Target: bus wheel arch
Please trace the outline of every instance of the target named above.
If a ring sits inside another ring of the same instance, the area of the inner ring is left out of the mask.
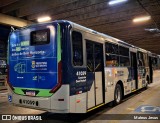
[[[118,81],[116,84],[114,94],[114,105],[119,105],[117,104],[121,103],[122,99],[124,95],[124,87],[122,81]]]

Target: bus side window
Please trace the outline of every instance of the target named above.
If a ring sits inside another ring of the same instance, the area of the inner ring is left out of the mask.
[[[109,54],[106,53],[106,66],[109,67],[117,67],[119,64],[119,56],[115,55]]]
[[[105,45],[106,53],[117,54],[118,54],[118,45],[116,44],[114,44],[106,42]]]
[[[141,66],[139,67],[144,66],[144,60],[143,53],[139,51],[138,52],[138,66]]]
[[[119,46],[119,53],[122,57],[123,56],[129,57],[129,48],[123,47],[124,46]]]
[[[73,57],[72,55],[73,65],[76,66],[82,66],[83,64],[83,51],[82,38],[82,34],[80,32],[74,31],[72,33],[72,50],[73,54],[72,52]]]
[[[125,67],[123,66],[128,66],[126,67],[130,66],[130,62],[129,57],[124,57],[120,56],[120,64],[119,62],[120,66]]]
[[[118,64],[122,67],[129,67],[130,65],[129,52],[129,48],[123,47],[124,46],[119,46],[119,52],[120,58],[119,56],[120,61],[119,59],[120,63]]]
[[[145,52],[143,55],[144,63],[145,67],[146,67],[150,66],[148,64],[149,59],[148,61],[148,56]]]
[[[119,65],[119,60],[118,49],[118,45],[116,44],[114,44],[107,42],[105,44],[106,61],[106,66],[109,67],[115,67]]]

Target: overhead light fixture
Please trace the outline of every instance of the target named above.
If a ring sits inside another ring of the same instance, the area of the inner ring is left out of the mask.
[[[141,17],[133,19],[133,22],[141,22],[146,21],[151,19],[151,16],[143,16],[145,17]]]
[[[36,20],[39,22],[45,22],[51,20],[51,17],[47,16],[43,17],[41,17]]]
[[[126,0],[113,0],[111,1],[107,4],[112,5],[120,3],[128,1]]]
[[[160,30],[157,28],[146,28],[145,31],[153,32],[158,33],[160,32]]]

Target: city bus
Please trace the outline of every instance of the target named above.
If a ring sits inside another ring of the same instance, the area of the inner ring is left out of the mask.
[[[142,88],[146,88],[150,82],[152,74],[150,71],[150,67],[152,67],[151,62],[149,62],[149,56],[150,52],[132,45],[108,35],[97,32],[93,30],[69,21],[63,20],[59,20],[51,22],[35,24],[11,32],[9,37],[8,48],[8,88],[9,92],[8,97],[8,101],[15,106],[25,107],[33,109],[37,109],[57,113],[86,113],[110,102],[112,102],[116,105],[120,103],[125,95],[132,93]]]

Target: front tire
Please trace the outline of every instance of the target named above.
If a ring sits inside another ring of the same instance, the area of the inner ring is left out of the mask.
[[[117,84],[115,89],[114,96],[114,104],[117,105],[120,103],[121,103],[122,99],[122,89],[120,85],[118,84]]]

